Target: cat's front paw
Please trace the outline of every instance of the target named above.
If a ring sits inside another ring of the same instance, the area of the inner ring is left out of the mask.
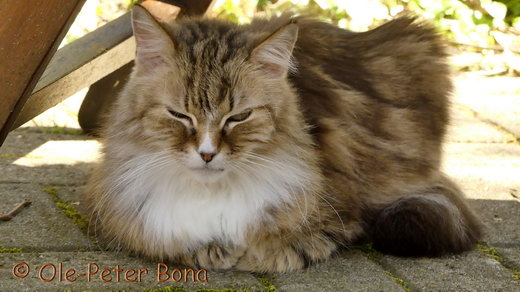
[[[304,268],[313,263],[328,258],[337,248],[336,244],[326,238],[321,238],[317,236],[293,242],[288,242],[282,243],[275,240],[262,242],[253,246],[249,246],[246,252],[235,265],[235,269],[263,273],[266,272],[285,272],[297,270]]]
[[[184,258],[182,262],[190,266],[194,266],[210,270],[218,270],[229,269],[235,266],[239,258],[244,255],[245,250],[244,248],[230,247],[226,247],[214,244],[212,244],[198,250],[193,254]]]
[[[274,250],[268,250],[270,251],[254,248],[248,249],[244,256],[237,262],[235,268],[240,270],[263,273],[268,272],[284,272],[302,269],[306,266],[305,260],[296,250],[289,246],[287,246]]]

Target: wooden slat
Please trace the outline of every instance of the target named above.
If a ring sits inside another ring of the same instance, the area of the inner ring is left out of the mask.
[[[135,41],[132,35],[130,20],[132,16],[128,13],[64,47],[57,52],[23,108],[14,124],[13,129],[30,120],[47,109],[55,105],[71,95],[95,82],[133,60],[135,52]]]
[[[30,4],[25,1],[2,1],[0,7],[0,122],[0,146],[15,121],[17,115],[39,79],[49,61],[56,51],[62,39],[86,0],[48,0]]]

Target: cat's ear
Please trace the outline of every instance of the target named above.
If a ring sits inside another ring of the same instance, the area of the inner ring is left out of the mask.
[[[132,26],[136,43],[136,55],[135,62],[137,67],[146,71],[155,69],[159,67],[171,64],[174,47],[173,42],[167,33],[146,9],[136,4],[132,11]]]
[[[251,59],[260,65],[261,70],[275,78],[280,78],[285,77],[288,71],[295,69],[292,59],[292,53],[298,34],[298,25],[292,23],[282,27],[253,49],[251,55]]]

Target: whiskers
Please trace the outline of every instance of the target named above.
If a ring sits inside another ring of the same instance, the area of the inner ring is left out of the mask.
[[[91,232],[90,227],[93,221],[94,225],[93,228],[94,234],[96,237],[99,230],[97,223],[101,221],[110,221],[113,214],[118,213],[123,214],[129,218],[136,215],[143,204],[145,204],[150,190],[146,191],[146,188],[150,186],[149,180],[153,180],[155,174],[160,172],[161,168],[170,165],[175,161],[170,151],[161,151],[159,152],[149,153],[136,156],[123,163],[109,174],[110,177],[104,178],[103,181],[110,183],[99,187],[107,189],[102,194],[100,198],[92,207],[92,215],[89,221],[88,233]],[[110,246],[116,245],[119,249],[120,243],[118,237],[113,237],[108,244]],[[106,234],[120,234],[109,230],[104,230]],[[104,228],[118,226],[113,224],[105,224]],[[105,220],[100,220],[101,216]],[[124,190],[133,190],[128,192]]]
[[[240,170],[243,174],[248,175],[259,176],[258,178],[269,184],[274,185],[281,198],[283,198],[283,192],[288,193],[289,197],[285,199],[285,203],[295,204],[299,211],[302,225],[309,230],[309,234],[312,234],[308,215],[309,211],[308,196],[307,188],[313,183],[311,179],[312,177],[303,166],[299,167],[295,165],[294,161],[277,160],[273,158],[250,152],[243,153],[244,161],[236,161],[233,166]],[[303,206],[300,204],[303,199]],[[278,186],[281,185],[282,189]]]
[[[341,229],[344,236],[346,236],[346,230],[345,225],[339,211],[335,208],[334,204],[320,188],[317,192],[314,188],[316,183],[310,170],[306,168],[306,164],[296,162],[292,160],[277,159],[251,152],[243,153],[244,161],[235,161],[232,166],[245,175],[257,175],[262,172],[262,169],[267,170],[271,176],[276,177],[283,182],[284,186],[291,195],[289,203],[295,203],[300,214],[302,226],[307,229],[312,236],[312,226],[309,225],[309,216],[318,216],[318,222],[322,221],[320,217],[320,208],[316,207],[316,203],[309,204],[309,200],[313,199],[312,196],[323,202],[322,206],[331,209],[333,213],[338,219],[341,225]],[[308,189],[312,189],[310,194]],[[303,200],[303,206],[300,204]]]

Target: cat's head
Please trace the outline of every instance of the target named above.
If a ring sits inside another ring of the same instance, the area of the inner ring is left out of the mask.
[[[297,38],[298,26],[289,22],[270,32],[252,32],[237,25],[215,20],[184,20],[160,25],[142,6],[133,9],[132,20],[136,44],[135,67],[126,92],[119,102],[126,109],[120,113],[128,115],[125,120],[143,143],[157,150],[171,150],[172,157],[195,177],[203,181],[214,181],[233,170],[244,169],[252,159],[270,159],[266,155],[281,141],[280,131],[295,120],[293,116],[295,99],[287,80],[287,73],[294,69],[291,54]]]

